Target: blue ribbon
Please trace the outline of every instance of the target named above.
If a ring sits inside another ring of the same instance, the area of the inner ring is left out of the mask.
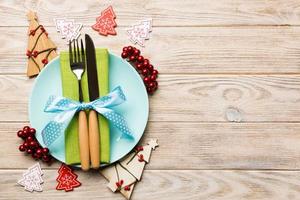
[[[121,138],[126,137],[124,138],[134,139],[133,135],[129,129],[125,120],[123,116],[115,112],[112,108],[125,102],[126,98],[120,86],[116,88],[111,92],[107,95],[88,103],[81,103],[77,101],[69,99],[64,97],[50,96],[43,112],[54,113],[58,114],[49,122],[42,131],[42,135],[44,143],[48,147],[60,137],[64,134],[65,130],[68,126],[76,112],[83,110],[92,109],[96,111],[107,119],[122,132]]]

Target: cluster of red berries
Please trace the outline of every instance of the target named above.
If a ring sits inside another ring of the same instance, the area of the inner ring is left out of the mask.
[[[49,153],[49,152],[48,148],[45,148],[41,147],[37,140],[35,136],[36,130],[33,128],[28,127],[30,126],[25,126],[21,131],[20,129],[17,133],[17,136],[23,139],[23,145],[22,143],[19,147],[19,150],[22,152],[26,152],[31,155],[35,159],[42,159],[43,161],[48,163],[51,162],[52,157],[51,156]]]
[[[157,79],[158,75],[158,71],[154,69],[153,65],[151,64],[150,64],[149,60],[145,58],[140,54],[140,50],[136,48],[131,46],[126,46],[128,47],[124,47],[121,56],[123,59],[127,59],[136,69],[142,77],[148,93],[153,94],[158,88],[158,83],[156,79]]]

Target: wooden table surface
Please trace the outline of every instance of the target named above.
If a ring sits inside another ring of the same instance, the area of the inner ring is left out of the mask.
[[[49,0],[45,1],[31,0],[0,0],[0,7],[0,131],[1,135],[0,140],[0,199],[106,199],[123,200],[121,194],[114,194],[104,185],[108,182],[96,172],[84,173],[77,171],[82,186],[74,191],[67,193],[55,190],[58,162],[51,166],[41,165],[45,171],[43,189],[42,193],[27,193],[15,183],[21,176],[23,171],[36,162],[17,151],[20,141],[16,136],[16,131],[28,123],[28,101],[33,82],[26,77],[27,20],[25,15],[28,9],[34,9],[51,37],[60,50],[66,48],[65,42],[55,30],[53,18],[66,16],[84,24],[83,33],[89,33],[93,38],[97,46],[107,47],[116,54],[120,54],[122,47],[130,43],[126,35],[125,29],[139,20],[149,17],[153,18],[153,32],[142,51],[160,71],[159,79],[160,89],[150,100],[150,117],[144,141],[150,138],[158,138],[160,146],[153,154],[151,162],[147,165],[142,182],[138,183],[133,194],[133,199],[182,200],[226,199],[230,200],[251,199],[300,199],[300,26],[300,0],[292,0],[145,0],[111,1]],[[117,16],[117,36],[102,37],[90,27],[103,9],[112,4]]]

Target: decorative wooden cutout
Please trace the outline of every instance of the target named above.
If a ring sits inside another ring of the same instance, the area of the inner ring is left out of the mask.
[[[38,19],[36,13],[32,11],[28,11],[30,12],[26,15],[29,21],[28,40],[28,48],[26,54],[28,58],[27,76],[30,77],[36,76],[48,62],[57,56],[56,51],[56,47],[54,43],[48,38],[48,34],[43,26],[38,23]]]
[[[38,162],[31,167],[24,173],[23,174],[23,178],[18,181],[18,185],[19,184],[24,187],[26,191],[32,192],[35,191],[42,192],[43,190],[41,185],[43,182],[43,181],[42,177],[43,173],[40,167],[40,165]]]
[[[123,159],[121,161],[107,167],[99,171],[109,182],[107,185],[113,192],[119,191],[126,199],[130,199],[131,196],[136,183],[141,180],[145,165],[150,161],[151,152],[158,146],[157,140],[149,140],[148,145],[136,147],[135,151],[129,154]]]
[[[81,184],[77,179],[78,177],[73,171],[71,168],[64,164],[62,164],[58,171],[59,175],[56,180],[57,180],[58,183],[56,189],[59,190],[65,190],[66,192],[73,191],[73,190],[75,187],[79,187]]]
[[[116,16],[113,10],[112,6],[110,6],[100,13],[102,15],[96,18],[96,22],[92,27],[94,30],[100,32],[98,33],[105,36],[110,35],[116,35],[115,27],[117,26],[116,21],[115,23]]]
[[[129,35],[129,39],[131,40],[133,44],[137,44],[143,47],[145,46],[145,40],[148,40],[150,37],[150,33],[152,30],[152,19],[145,19],[147,20],[143,20],[138,24],[134,25],[129,29],[127,29],[127,34]]]

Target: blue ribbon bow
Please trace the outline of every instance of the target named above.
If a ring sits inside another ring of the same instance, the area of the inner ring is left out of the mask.
[[[53,113],[57,113],[53,120],[48,123],[42,131],[42,135],[44,143],[48,147],[61,136],[63,135],[65,130],[69,124],[76,112],[81,111],[79,110],[93,109],[102,115],[116,126],[122,133],[120,138],[124,137],[134,139],[133,135],[129,129],[125,120],[123,116],[115,112],[112,107],[119,105],[125,102],[126,98],[120,86],[116,88],[111,92],[107,95],[88,103],[81,103],[77,101],[69,99],[64,97],[50,96],[43,112]]]

